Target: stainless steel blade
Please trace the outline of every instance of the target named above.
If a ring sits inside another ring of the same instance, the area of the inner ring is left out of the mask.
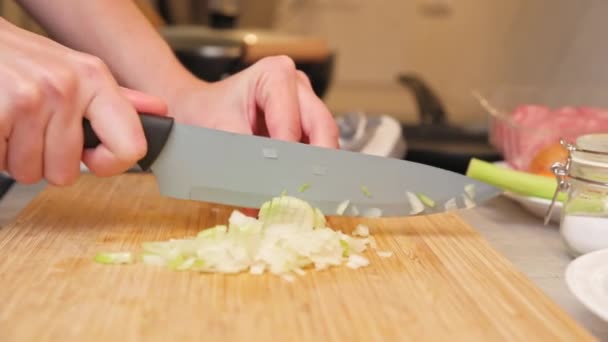
[[[455,199],[458,208],[466,207],[464,186],[468,184],[475,184],[475,202],[480,203],[501,193],[499,189],[459,174],[425,165],[402,160],[372,156],[354,152],[322,148],[300,143],[285,142],[263,137],[235,134],[227,132],[175,123],[173,130],[163,150],[151,168],[158,182],[161,193],[166,196],[182,199],[189,199],[245,207],[259,208],[261,204],[285,191],[289,194],[310,202],[328,215],[336,214],[337,205],[348,199],[350,204],[344,215],[365,215],[375,208],[380,209],[382,216],[406,216],[412,214],[412,208],[405,191],[424,194],[436,202],[435,208],[427,208],[425,214],[446,211],[445,202]],[[305,183],[309,186],[304,192],[298,192]]]

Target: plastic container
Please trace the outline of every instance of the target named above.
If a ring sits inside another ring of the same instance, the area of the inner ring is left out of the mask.
[[[554,166],[553,170],[559,181],[558,191],[565,192],[566,196],[561,212],[560,225],[560,231],[564,242],[570,254],[574,257],[601,249],[608,248],[608,134],[592,134],[579,137],[574,145],[563,142],[569,152],[567,162]]]
[[[540,152],[547,148],[558,144],[561,138],[572,141],[585,134],[608,132],[608,101],[607,90],[587,87],[578,87],[574,85],[567,88],[543,88],[528,86],[508,86],[499,88],[486,98],[476,92],[476,96],[489,115],[489,141],[502,155],[505,161],[512,168],[523,171],[530,171],[531,163]]]

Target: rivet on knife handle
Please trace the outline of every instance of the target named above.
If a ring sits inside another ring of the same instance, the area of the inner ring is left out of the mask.
[[[162,150],[172,130],[174,121],[172,117],[153,115],[141,113],[139,115],[147,142],[147,154],[137,164],[146,172],[158,156]],[[100,141],[93,129],[88,119],[83,119],[84,139],[84,148],[93,148],[99,145]]]

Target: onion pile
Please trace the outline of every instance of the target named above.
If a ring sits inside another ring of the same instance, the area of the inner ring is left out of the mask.
[[[328,227],[325,217],[318,208],[313,208],[309,203],[295,197],[282,195],[263,204],[257,218],[247,216],[236,209],[232,212],[226,225],[220,225],[202,230],[194,237],[164,241],[143,243],[142,261],[146,264],[164,266],[176,270],[187,270],[220,273],[234,273],[247,272],[258,275],[267,272],[281,276],[286,280],[293,281],[294,275],[303,275],[306,269],[320,270],[344,265],[353,269],[368,266],[370,262],[363,254],[369,246],[375,249],[376,244],[367,227],[363,225],[356,226],[352,236]],[[121,264],[135,262],[129,251],[118,253],[99,253],[94,260],[107,264]],[[392,252],[378,251],[380,257],[390,257]]]

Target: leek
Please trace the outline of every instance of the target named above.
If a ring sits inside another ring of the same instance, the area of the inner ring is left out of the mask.
[[[552,199],[557,188],[557,180],[553,178],[533,174],[521,171],[508,169],[497,165],[474,158],[472,158],[468,166],[466,174],[469,177],[489,184],[497,187],[501,189],[522,195],[547,199]],[[560,192],[557,199],[561,202],[565,200],[566,195]]]

